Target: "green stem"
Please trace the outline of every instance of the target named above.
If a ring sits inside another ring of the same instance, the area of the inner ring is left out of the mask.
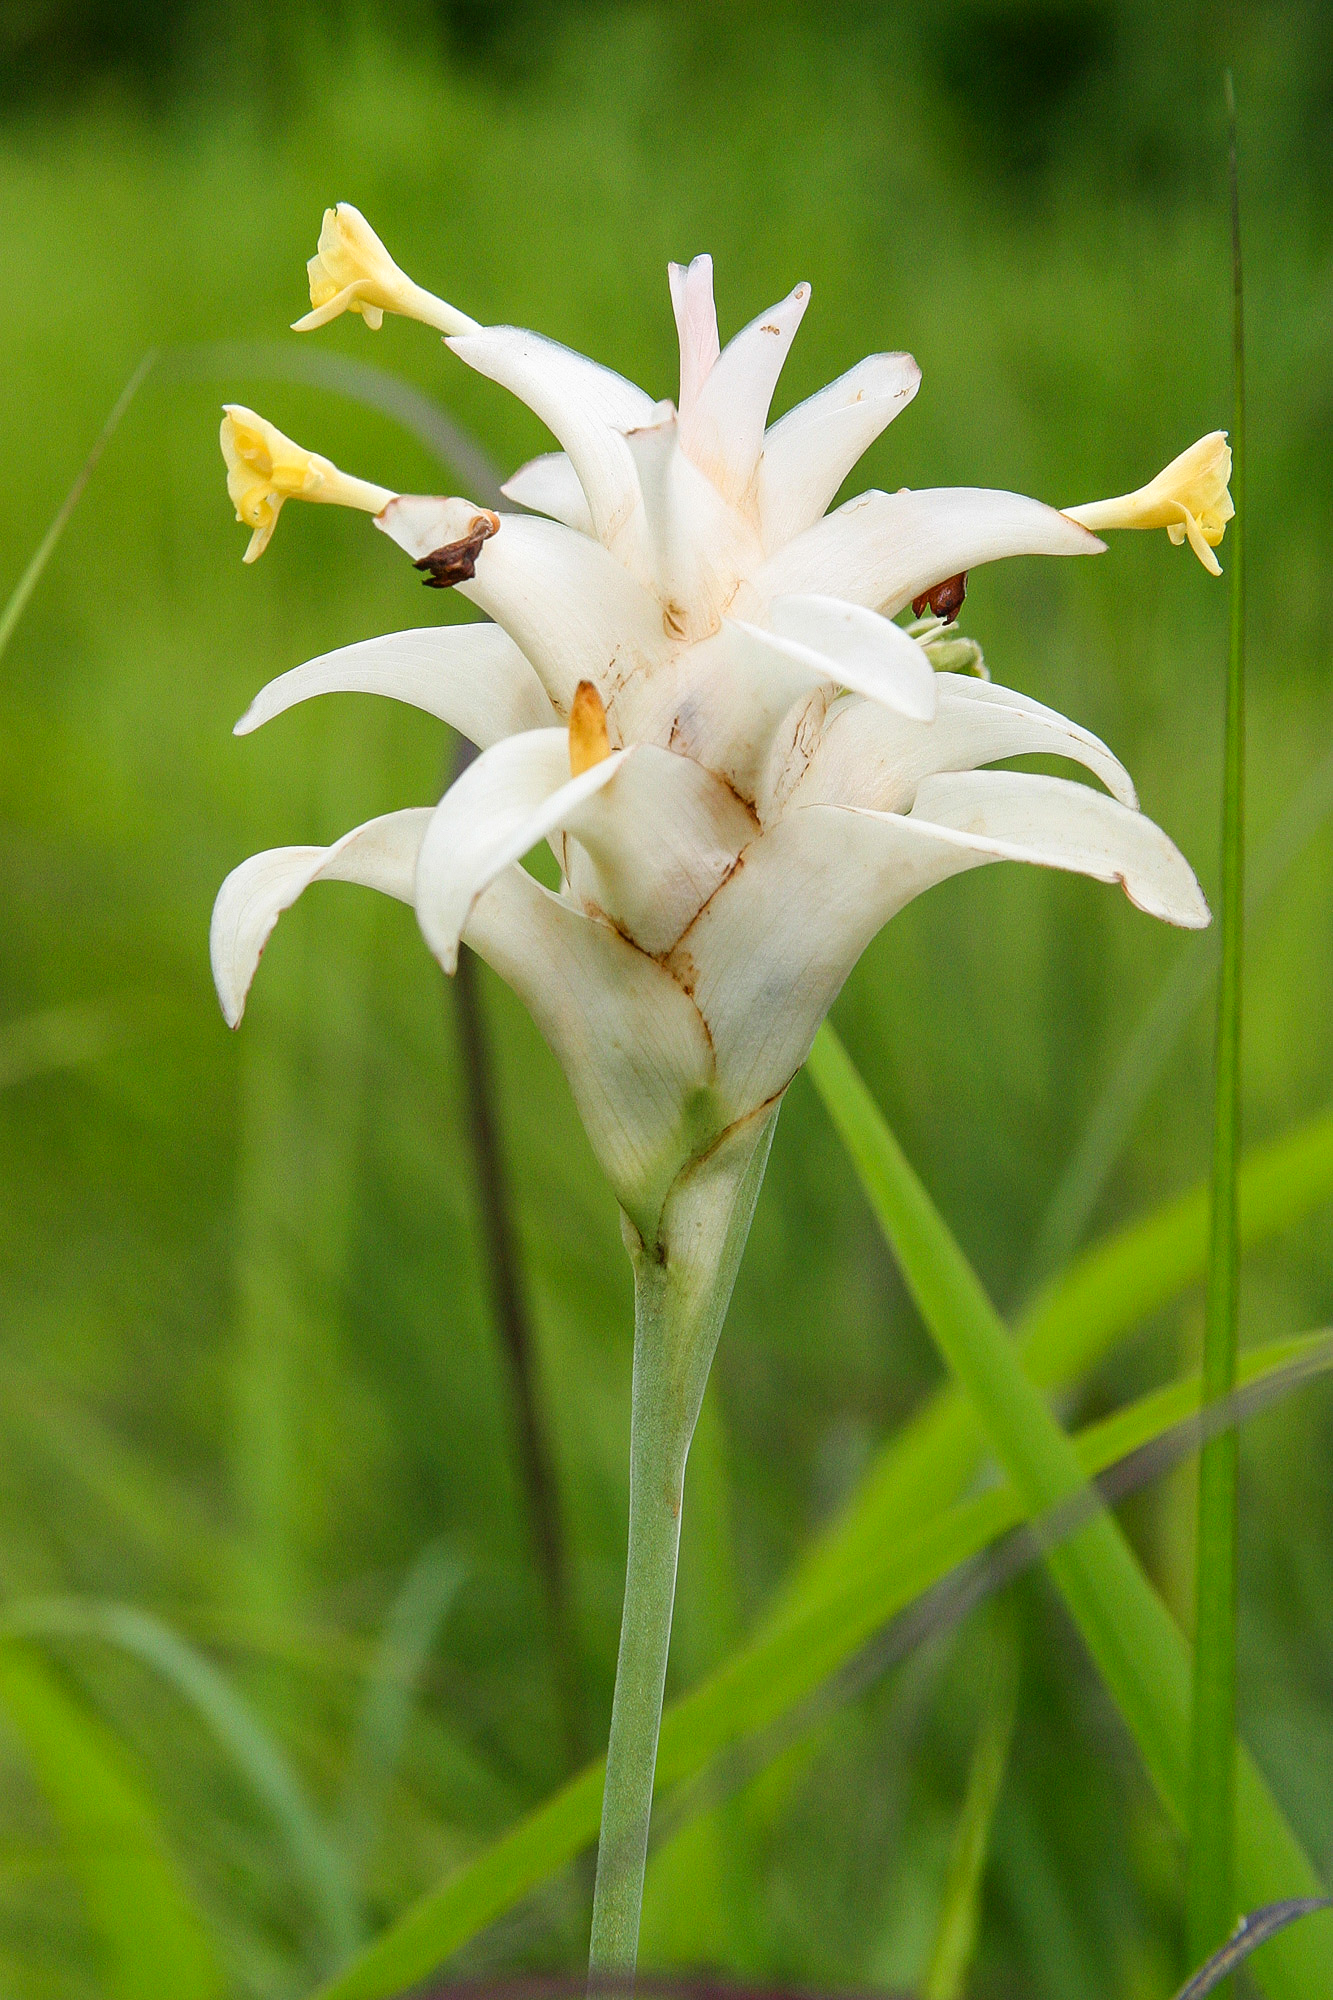
[[[1231,612],[1224,757],[1220,974],[1217,1017],[1212,1206],[1205,1312],[1203,1383],[1206,1401],[1224,1399],[1235,1387],[1238,1338],[1238,1272],[1237,1163],[1239,1136],[1243,908],[1244,674],[1243,520],[1244,420],[1243,310],[1234,95],[1229,73],[1227,79],[1233,270],[1234,413],[1232,434],[1235,517],[1231,541]],[[1186,1920],[1189,1965],[1194,1966],[1224,1942],[1238,1913],[1235,1888],[1237,1521],[1238,1438],[1229,1428],[1207,1443],[1200,1454],[1190,1827]]]
[[[659,1270],[643,1259],[636,1274],[636,1323],[631,1430],[631,1476],[627,1572],[608,1754],[592,1924],[590,1967],[595,1972],[632,1972],[636,1958],[654,1776],[674,1600],[685,1465],[693,1424],[676,1393],[668,1358],[672,1331],[669,1289]]]
[[[760,1187],[776,1117],[775,1106],[728,1134],[708,1157],[686,1170],[667,1202],[655,1244],[645,1245],[627,1222],[625,1227],[635,1271],[636,1307],[632,1397],[629,1535],[625,1593],[606,1771],[591,1932],[590,1972],[631,1977],[636,1963],[653,1789],[674,1601],[685,1466],[712,1361]]]

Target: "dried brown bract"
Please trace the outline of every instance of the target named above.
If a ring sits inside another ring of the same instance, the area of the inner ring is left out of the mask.
[[[948,622],[952,622],[960,611],[966,596],[967,572],[963,571],[939,582],[912,599],[913,614],[920,619],[928,611]]]
[[[429,573],[422,579],[427,587],[443,589],[474,579],[477,559],[484,544],[498,529],[498,517],[488,514],[478,516],[474,521],[470,532],[466,537],[438,548],[415,562],[413,567]]]

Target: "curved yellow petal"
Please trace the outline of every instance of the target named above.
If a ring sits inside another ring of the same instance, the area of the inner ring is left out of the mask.
[[[1145,486],[1124,496],[1063,509],[1067,516],[1090,530],[1165,528],[1176,546],[1186,539],[1204,567],[1216,576],[1222,572],[1212,552],[1223,540],[1226,524],[1236,512],[1229,490],[1232,457],[1226,431],[1214,431],[1192,445]]]
[[[385,311],[424,322],[446,335],[478,331],[478,322],[420,288],[401,271],[365,217],[351,203],[340,203],[325,211],[315,256],[307,264],[312,311],[292,324],[295,331],[309,331],[349,311],[360,314],[372,329],[380,328]]]
[[[343,473],[328,460],[301,447],[266,420],[242,405],[225,405],[219,440],[227,471],[227,486],[238,520],[253,530],[244,561],[255,562],[267,545],[284,502],[292,498],[347,506],[377,515],[394,496],[390,490]]]

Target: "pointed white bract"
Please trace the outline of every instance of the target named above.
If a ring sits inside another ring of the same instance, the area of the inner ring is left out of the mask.
[[[336,692],[365,692],[390,697],[436,716],[483,749],[507,736],[558,724],[558,716],[528,660],[504,630],[494,623],[426,627],[382,636],[344,647],[294,668],[263,688],[233,730],[244,736],[294,706],[316,696]]]
[[[587,535],[593,535],[593,523],[585,493],[568,455],[562,452],[541,454],[523,466],[505,482],[501,489],[504,496],[525,509],[546,515]]]
[[[766,434],[760,471],[759,509],[765,550],[777,551],[824,515],[846,477],[869,446],[916,394],[921,373],[910,354],[891,353],[871,356],[780,419]]]
[[[677,407],[534,332],[476,325],[406,281],[354,209],[326,221],[312,316],[399,311],[441,327],[455,356],[527,401],[561,446],[520,468],[503,490],[529,514],[497,515],[458,497],[392,496],[375,520],[435,586],[455,587],[495,622],[403,632],[349,646],[293,669],[261,692],[236,728],[242,734],[317,693],[375,692],[421,707],[467,735],[482,751],[435,806],[377,819],[330,848],[286,848],[252,858],[227,878],[215,910],[212,959],[225,1014],[234,1023],[276,917],[317,879],[361,881],[414,904],[425,939],[448,972],[467,941],[521,994],[565,1069],[595,1149],[635,1230],[654,1244],[670,1197],[730,1134],[762,1129],[866,942],[905,902],[947,876],[997,860],[1020,860],[1120,883],[1138,908],[1188,928],[1209,921],[1189,864],[1139,808],[1129,773],[1092,733],[1019,692],[935,668],[931,660],[980,658],[947,639],[971,567],[1009,555],[1098,553],[1091,525],[1121,525],[1106,509],[1081,509],[1089,526],[1025,496],[971,488],[868,493],[826,513],[856,460],[916,394],[921,375],[910,355],[876,354],[770,425],[780,369],[810,299],[805,284],[720,346],[708,257],[669,270],[681,357]],[[1065,757],[1088,772],[1093,784],[983,767],[1032,752]],[[544,841],[560,865],[559,891],[545,890],[521,864]],[[908,631],[892,619],[914,599],[942,617]],[[289,480],[282,497],[325,497]]]

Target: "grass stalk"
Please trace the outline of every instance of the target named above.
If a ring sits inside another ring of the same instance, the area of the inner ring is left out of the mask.
[[[902,1151],[828,1022],[816,1039],[808,1065],[927,1327],[985,1425],[992,1447],[1032,1518],[1060,1509],[1079,1492],[1085,1479],[1076,1448],[1025,1371],[1011,1337],[975,1272]],[[1047,1550],[1047,1565],[1171,1818],[1188,1832],[1191,1806],[1191,1657],[1181,1635],[1109,1512],[1100,1509],[1074,1535]],[[1316,1879],[1286,1830],[1252,1763],[1238,1765],[1238,1879],[1246,1900],[1256,1903],[1284,1894],[1312,1892]],[[1303,1944],[1299,1971],[1286,1937],[1266,1949],[1264,1972],[1271,1993],[1333,1992],[1329,1966]]]
[[[1221,939],[1216,932],[1189,938],[1123,1047],[1057,1182],[1041,1222],[1018,1294],[1025,1301],[1073,1261],[1143,1110],[1177,1053],[1180,1041],[1196,1009],[1216,988]],[[1333,752],[1325,752],[1292,797],[1252,858],[1247,856],[1244,911],[1247,924],[1254,925],[1333,814]]]
[[[1236,507],[1230,553],[1230,639],[1226,702],[1222,839],[1221,958],[1217,1011],[1211,1226],[1205,1304],[1203,1379],[1206,1400],[1221,1400],[1234,1389],[1237,1368],[1239,1243],[1237,1201],[1237,1164],[1239,1149],[1244,868],[1244,335],[1235,102],[1231,74],[1226,75],[1233,289],[1233,496]],[[1235,1766],[1238,1438],[1232,1429],[1206,1442],[1199,1459],[1196,1613],[1186,1927],[1189,1963],[1196,1964],[1223,1943],[1237,1915],[1235,1876],[1236,1770]]]
[[[154,348],[145,354],[123,388],[37,548],[0,612],[0,658],[3,654],[68,523],[106,448],[134,398],[159,358]]]
[[[921,1984],[922,2000],[963,2000],[979,1934],[983,1885],[994,1822],[1008,1766],[1017,1710],[1019,1660],[1017,1639],[1006,1606],[996,1606],[991,1617],[991,1668],[985,1709],[970,1766],[967,1787],[952,1846],[941,1911],[927,1968]]]

